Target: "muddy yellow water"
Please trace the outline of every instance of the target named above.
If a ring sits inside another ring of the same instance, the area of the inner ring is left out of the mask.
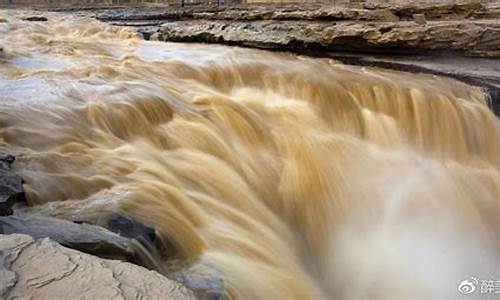
[[[30,211],[73,220],[86,220],[106,212],[123,212],[157,229],[166,265],[172,256],[188,272],[223,278],[227,299],[457,299],[459,282],[474,277],[500,281],[500,122],[488,109],[486,96],[479,89],[445,78],[344,65],[335,61],[223,46],[148,42],[130,29],[113,27],[89,19],[66,15],[47,14],[48,22],[22,22],[26,12],[0,11],[0,41],[5,53],[0,62],[0,138],[2,150],[16,155],[15,169],[24,177]]]

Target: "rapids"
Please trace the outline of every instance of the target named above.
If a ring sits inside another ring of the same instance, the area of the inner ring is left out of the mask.
[[[480,89],[441,77],[344,65],[332,60],[224,46],[149,42],[131,29],[114,27],[84,17],[47,13],[48,22],[22,22],[25,11],[0,11],[0,42],[6,55],[0,59],[0,150],[16,154],[15,169],[24,177],[29,211],[74,220],[85,220],[105,212],[116,211],[128,214],[155,228],[163,244],[158,246],[163,255],[158,264],[223,278],[227,299],[457,299],[459,282],[472,276],[500,281],[500,122],[487,107],[488,99]]]

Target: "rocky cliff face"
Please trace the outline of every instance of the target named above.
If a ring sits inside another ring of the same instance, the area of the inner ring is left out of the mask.
[[[119,25],[156,25],[154,38],[161,40],[178,41],[215,42],[272,49],[293,50],[345,51],[354,52],[394,54],[416,54],[443,52],[455,52],[467,56],[500,57],[500,25],[498,18],[500,8],[476,2],[431,4],[419,6],[401,4],[390,7],[386,5],[365,3],[361,8],[310,5],[292,6],[254,6],[219,8],[198,8],[182,10],[126,10],[110,11],[100,15],[99,19]]]
[[[262,20],[250,22],[242,21],[211,20],[169,22],[162,24],[154,38],[161,40],[191,42],[218,42],[236,45],[275,49],[298,50],[333,51],[396,54],[420,54],[440,51],[463,54],[469,56],[500,57],[500,25],[492,22],[462,21],[431,22],[420,25],[413,22],[373,22],[361,24],[357,22],[342,22],[272,21]]]

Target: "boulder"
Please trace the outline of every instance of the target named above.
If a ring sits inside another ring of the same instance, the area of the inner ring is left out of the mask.
[[[4,216],[12,214],[12,206],[18,201],[25,201],[25,195],[22,186],[23,182],[22,178],[11,170],[11,166],[15,159],[12,155],[7,155],[0,158],[0,216]],[[0,50],[0,56],[2,53]]]
[[[178,300],[195,299],[193,293],[181,284],[175,281],[170,280],[156,272],[125,262],[103,259],[74,250],[66,248],[47,238],[41,239],[35,239],[26,235],[13,234],[15,235],[0,235],[0,299],[174,299]]]
[[[173,277],[178,281],[191,290],[198,300],[223,300],[225,291],[224,286],[224,282],[222,277],[214,275],[203,275],[183,273],[177,273]]]
[[[120,236],[101,227],[88,224],[79,224],[64,220],[49,217],[27,214],[15,215],[0,217],[0,234],[12,234],[16,233],[29,235],[36,239],[45,238],[49,238],[65,246],[87,253],[103,257],[123,260],[127,261],[133,259],[135,255],[133,243],[131,239]]]
[[[121,214],[117,213],[110,213],[108,214],[102,215],[96,220],[96,224],[109,230],[123,237],[131,238],[136,239],[144,243],[149,244],[154,243],[156,237],[155,234],[155,230],[126,215]]]

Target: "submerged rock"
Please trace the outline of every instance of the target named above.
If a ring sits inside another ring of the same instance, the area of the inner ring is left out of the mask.
[[[122,214],[116,213],[110,213],[99,217],[96,224],[124,237],[132,238],[149,243],[153,243],[155,240],[155,231],[153,228],[149,227],[130,217]]]
[[[129,263],[103,259],[66,248],[49,239],[34,239],[26,235],[13,234],[15,235],[0,235],[0,299],[180,299],[195,299],[193,293],[179,283],[168,279],[160,274]]]
[[[118,235],[103,228],[97,226],[86,224],[79,224],[64,220],[42,216],[24,214],[4,217],[0,217],[0,233],[5,234],[12,234],[16,233],[29,235],[36,239],[45,238],[49,238],[65,246],[87,253],[107,258],[126,260],[131,260],[135,255],[134,248],[130,239]]]
[[[11,165],[15,159],[11,154],[6,156],[0,157],[0,216],[4,216],[12,214],[12,206],[18,201],[25,201],[25,195],[22,186],[23,182],[22,178],[11,170]],[[0,57],[2,53],[0,50]]]
[[[192,291],[198,300],[222,300],[224,296],[224,282],[222,278],[214,275],[209,275],[205,276],[192,274],[184,274],[177,274],[177,279],[181,282]]]

